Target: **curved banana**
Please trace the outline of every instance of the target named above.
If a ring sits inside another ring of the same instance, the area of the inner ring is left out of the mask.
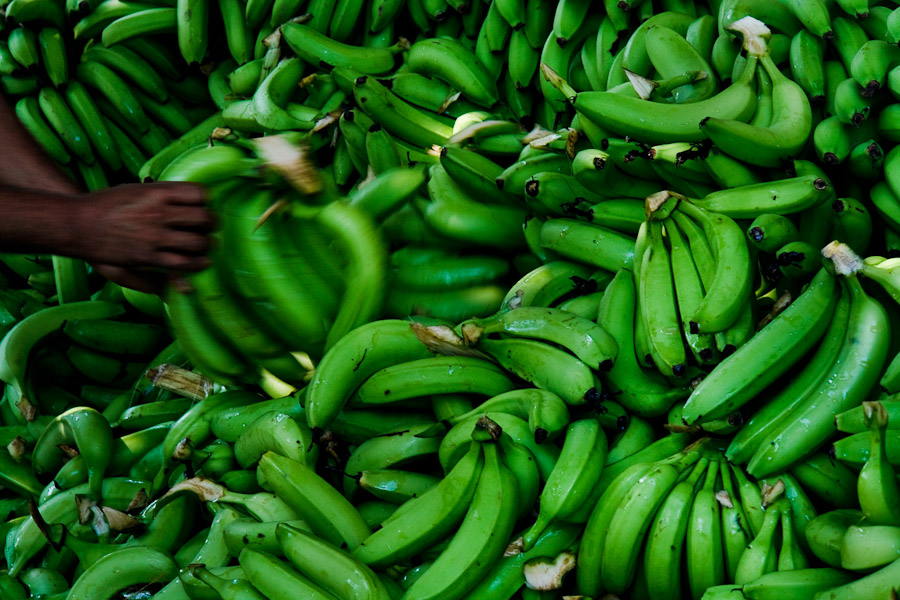
[[[834,278],[822,269],[810,287],[795,302],[734,353],[721,362],[697,387],[685,403],[683,418],[689,424],[726,416],[742,406],[793,364],[788,357],[794,357],[797,361],[825,332],[837,301],[837,284]],[[767,349],[776,343],[777,353],[767,355],[758,350],[763,343]],[[801,323],[807,333],[799,338],[794,338]]]
[[[441,539],[456,527],[463,518],[475,492],[484,463],[484,454],[481,443],[470,441],[470,446],[465,455],[441,481],[424,494],[405,503],[374,532],[351,552],[354,557],[370,567],[381,567],[415,555]]]
[[[542,389],[557,393],[567,404],[574,405],[591,404],[600,401],[599,383],[588,366],[577,358],[566,352],[548,344],[535,340],[509,338],[497,340],[484,339],[477,345],[480,349],[492,357],[506,370]]]
[[[86,86],[95,90],[109,101],[126,122],[139,133],[146,133],[150,128],[150,121],[146,114],[127,84],[113,71],[101,63],[89,61],[80,63],[76,68],[76,79]]]
[[[716,332],[724,330],[736,320],[743,305],[743,300],[749,296],[751,280],[749,262],[749,252],[744,234],[740,227],[730,218],[687,203],[680,203],[676,209],[700,225],[709,243],[715,262],[715,267],[710,282],[704,275],[703,265],[698,265],[705,289],[705,294],[695,312],[691,317],[691,331],[704,332]]]
[[[769,573],[743,586],[742,591],[745,597],[755,600],[772,600],[799,595],[811,597],[847,583],[853,580],[853,576],[845,571],[831,568],[808,568],[789,571],[777,571]]]
[[[43,115],[37,98],[33,96],[25,96],[17,101],[15,105],[15,112],[20,122],[45,153],[56,162],[60,164],[68,164],[72,159],[66,146],[52,127],[48,124]]]
[[[337,545],[345,544],[351,550],[356,548],[371,535],[371,531],[353,505],[325,480],[304,464],[276,454],[270,451],[263,454],[259,461],[260,476],[264,477],[277,496],[297,512],[319,536]]]
[[[125,14],[106,24],[103,28],[101,36],[103,45],[108,47],[118,43],[149,35],[176,33],[178,26],[178,10],[174,7],[155,7],[150,8]]]
[[[643,255],[639,282],[638,299],[641,314],[653,349],[652,355],[659,371],[666,376],[684,377],[687,366],[687,359],[681,333],[681,320],[678,314],[672,271],[671,259],[663,239],[663,224],[658,221],[646,221],[649,245]]]
[[[86,407],[77,407],[64,412],[48,424],[36,442],[32,455],[32,463],[37,473],[42,473],[58,468],[62,457],[57,446],[74,444],[78,449],[88,471],[90,493],[99,503],[102,492],[102,479],[110,462],[113,445],[113,436],[107,420],[97,410]]]
[[[89,140],[83,128],[76,118],[63,96],[52,87],[43,87],[38,94],[38,100],[40,108],[48,122],[71,152],[84,163],[94,163],[94,155]]]
[[[248,548],[243,548],[238,557],[238,562],[253,587],[264,595],[267,600],[282,600],[289,598],[291,594],[301,594],[305,598],[312,600],[334,600],[334,596],[283,561],[269,553]],[[278,524],[279,527],[290,528],[288,524]]]
[[[694,103],[672,104],[645,101],[639,98],[608,92],[576,92],[555,74],[549,73],[551,82],[558,86],[578,113],[620,135],[628,136],[649,144],[703,141],[704,135],[698,124],[708,117],[747,121],[756,108],[756,98],[754,82],[758,59],[752,54],[740,77],[728,87],[711,98]],[[543,76],[548,77],[547,69],[542,67]]]
[[[841,564],[842,568],[854,571],[871,572],[900,559],[900,527],[885,525],[865,525],[851,526],[844,535],[841,544]]]
[[[427,491],[438,482],[439,478],[422,473],[397,469],[372,469],[360,472],[359,484],[362,489],[374,495],[378,499],[394,503],[398,505]]]
[[[598,480],[604,465],[608,447],[606,435],[597,420],[589,418],[572,422],[567,429],[560,455],[541,492],[537,519],[530,529],[524,534],[524,551],[530,550],[544,532],[550,523],[557,519],[564,520],[583,503]]]
[[[74,600],[110,600],[119,590],[133,585],[172,580],[177,574],[177,566],[167,554],[154,548],[137,546],[119,549],[95,562],[79,576],[69,591],[67,598]]]
[[[349,45],[328,37],[309,26],[297,23],[287,23],[280,27],[284,41],[302,59],[318,68],[324,65],[351,68],[361,73],[374,75],[386,73],[393,70],[395,65],[395,55],[401,49],[396,46],[389,48],[366,48]]]
[[[728,468],[724,462],[711,461],[702,487],[696,494],[690,510],[689,522],[686,540],[687,582],[694,598],[701,598],[705,589],[726,583],[725,558],[721,533],[721,507],[715,495],[717,477],[720,467]]]
[[[619,271],[607,287],[600,305],[597,322],[617,340],[619,351],[612,368],[600,376],[622,405],[639,415],[647,417],[657,416],[666,412],[672,403],[689,395],[690,391],[687,387],[672,387],[658,372],[643,369],[635,354],[634,333],[634,319],[636,303],[636,292],[631,271],[623,268]]]
[[[778,565],[778,553],[774,541],[776,530],[781,521],[781,501],[767,508],[761,529],[746,548],[738,563],[734,581],[735,585],[741,585],[752,581],[767,573],[775,571]]]
[[[486,400],[472,409],[441,420],[442,422],[420,435],[436,434],[472,417],[488,412],[503,412],[527,420],[534,433],[535,441],[541,443],[546,440],[552,441],[562,433],[570,420],[568,407],[560,397],[552,392],[534,388],[525,388],[502,393]]]
[[[857,491],[861,509],[868,522],[874,525],[885,525],[900,526],[900,519],[893,508],[900,499],[900,486],[888,459],[885,441],[885,432],[888,421],[888,415],[882,404],[877,402],[862,402],[865,420],[870,432],[870,451],[868,459],[860,471],[857,486]]]
[[[276,535],[284,555],[295,568],[335,597],[340,597],[355,600],[386,600],[390,597],[379,578],[373,571],[341,549],[299,528],[286,524],[279,524],[276,529]],[[328,569],[322,569],[323,563],[328,565]]]
[[[464,598],[466,594],[502,555],[516,522],[518,494],[517,485],[512,473],[500,460],[497,445],[488,442],[484,447],[484,463],[468,511],[447,546],[422,576],[417,579],[407,590],[403,597],[410,599]]]
[[[850,293],[850,312],[847,336],[828,378],[796,411],[790,422],[776,430],[750,462],[747,469],[755,476],[762,477],[779,471],[808,455],[834,432],[834,416],[852,406],[868,395],[877,382],[876,378],[886,362],[887,352],[884,338],[873,333],[887,326],[887,315],[882,305],[864,292],[856,276],[850,275],[842,278]],[[863,360],[877,369],[863,373],[851,366]],[[792,440],[789,445],[782,442],[788,439]]]
[[[707,470],[709,460],[702,457],[694,466],[688,478],[676,484],[659,508],[648,530],[646,545],[644,552],[644,569],[648,595],[661,600],[677,600],[681,597],[683,557],[691,508],[698,483]]]
[[[408,427],[391,435],[377,435],[359,444],[350,454],[346,461],[344,472],[346,476],[343,480],[343,488],[345,496],[352,499],[360,484],[356,479],[361,473],[375,469],[387,469],[436,454],[440,447],[440,439],[423,436],[429,427],[428,423]]]
[[[621,593],[628,589],[634,577],[644,539],[655,515],[677,482],[679,475],[698,460],[698,455],[691,453],[672,464],[658,463],[654,465],[624,494],[609,524],[604,545],[600,576],[603,587],[613,593]],[[618,546],[625,543],[629,545]]]
[[[618,348],[614,339],[601,327],[594,322],[584,318],[579,318],[559,309],[542,307],[520,307],[483,319],[472,319],[459,325],[463,336],[471,345],[477,346],[480,336],[495,333],[502,333],[516,337],[532,338],[552,342],[566,348],[587,364],[598,370],[608,370],[614,363]]]

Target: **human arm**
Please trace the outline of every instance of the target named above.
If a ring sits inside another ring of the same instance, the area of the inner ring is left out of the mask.
[[[209,247],[208,233],[215,227],[214,219],[205,206],[204,189],[192,183],[128,184],[86,194],[47,158],[18,120],[6,99],[0,97],[0,135],[6,159],[0,161],[0,251],[47,253],[84,259],[113,281],[145,291],[160,291],[166,279],[161,270],[193,271],[203,268],[208,262],[205,254]]]

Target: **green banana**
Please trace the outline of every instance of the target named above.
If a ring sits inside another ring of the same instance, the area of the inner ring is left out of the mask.
[[[725,569],[727,581],[734,581],[742,557],[750,542],[749,524],[746,517],[741,500],[733,484],[730,469],[721,469],[721,475],[724,494],[720,491],[720,496],[727,494],[727,501],[723,497],[721,503],[722,530],[723,544],[725,555]]]
[[[232,572],[223,577],[214,573],[203,565],[193,565],[188,567],[188,572],[195,578],[213,590],[223,600],[265,600],[265,597],[261,594],[244,578],[235,577],[236,573]],[[179,576],[184,584],[184,575]],[[238,567],[238,571],[243,575],[243,571]]]
[[[67,596],[75,600],[98,599],[110,599],[121,589],[132,585],[172,579],[177,574],[177,566],[167,554],[154,548],[134,546],[117,550],[94,563],[75,581]]]
[[[41,89],[38,95],[38,101],[42,112],[49,123],[76,158],[86,163],[93,163],[94,155],[86,133],[61,94],[51,87],[46,87]]]
[[[225,35],[230,54],[239,66],[246,64],[253,58],[253,40],[251,36],[250,28],[244,17],[243,5],[233,0],[219,0],[218,4],[225,30]],[[273,20],[275,15],[273,10]]]
[[[766,511],[762,527],[747,547],[738,564],[734,580],[735,585],[741,585],[752,581],[767,573],[775,571],[778,565],[778,553],[774,541],[777,528],[781,521],[780,502],[769,507]]]
[[[689,203],[680,203],[677,209],[700,225],[708,241],[716,266],[710,275],[701,263],[697,265],[705,288],[705,294],[695,312],[691,317],[691,332],[717,332],[723,330],[736,321],[743,304],[742,300],[748,296],[750,283],[749,270],[749,252],[743,232],[735,222],[726,216],[710,212]],[[697,253],[694,248],[693,236],[688,232],[689,243],[696,260]],[[721,259],[726,256],[730,257],[726,260]]]
[[[726,190],[716,191],[699,200],[687,200],[691,203],[710,211],[723,214],[735,219],[755,218],[763,214],[774,214],[785,215],[803,211],[823,202],[833,194],[833,189],[826,180],[812,175],[806,175],[769,182],[733,187]]]
[[[708,62],[692,44],[676,30],[665,26],[651,27],[647,32],[645,40],[647,54],[659,77],[665,78],[677,76],[687,71],[697,71],[705,74],[704,78],[695,83],[677,87],[672,92],[673,100],[678,103],[702,101],[718,92],[718,83]]]
[[[426,423],[412,426],[389,435],[379,435],[362,442],[347,458],[344,470],[343,488],[345,496],[352,499],[361,482],[356,480],[362,473],[370,470],[397,467],[436,454],[440,447],[440,440],[423,435],[430,425]]]
[[[787,217],[770,213],[764,213],[754,219],[747,231],[748,237],[753,244],[761,251],[772,254],[786,244],[799,239],[799,233],[795,224]]]
[[[816,596],[816,600],[835,600],[839,598],[849,600],[858,600],[882,596],[889,597],[895,592],[898,573],[900,569],[900,558],[879,570],[860,579],[820,592]]]
[[[811,449],[824,442],[834,430],[834,415],[845,410],[867,395],[875,384],[876,374],[866,374],[856,373],[856,377],[847,380],[849,371],[856,372],[845,361],[853,363],[863,359],[878,367],[878,373],[885,363],[887,350],[882,339],[865,335],[872,327],[887,328],[885,308],[865,293],[854,274],[843,278],[850,292],[850,312],[847,336],[827,381],[854,381],[856,384],[845,389],[824,383],[797,409],[791,423],[776,430],[747,466],[753,476],[762,476],[777,472],[811,453]],[[798,435],[796,427],[790,424],[803,422],[803,433]],[[784,439],[791,439],[792,444],[782,445]]]
[[[440,480],[433,476],[422,473],[397,469],[371,469],[360,472],[359,483],[360,487],[381,500],[392,502],[398,505],[425,492],[436,484]]]
[[[434,426],[420,435],[424,436],[435,434],[479,414],[489,411],[498,411],[508,413],[528,421],[537,443],[556,439],[564,430],[570,419],[567,406],[559,396],[549,391],[532,388],[525,388],[502,393],[486,400],[471,410],[462,412],[451,417],[442,419],[440,424]]]
[[[623,471],[609,483],[606,489],[596,502],[584,527],[584,532],[577,559],[580,568],[576,572],[576,585],[578,592],[584,595],[599,595],[604,589],[601,577],[601,569],[605,554],[605,546],[611,521],[624,497],[633,486],[645,476],[655,465],[649,463],[636,463]]]
[[[405,503],[376,531],[363,541],[352,553],[354,557],[370,567],[380,567],[415,555],[449,533],[463,518],[474,493],[484,462],[481,444],[473,441],[465,455],[443,479],[426,493]]]
[[[446,548],[422,576],[407,589],[404,598],[462,598],[491,567],[493,563],[502,555],[514,527],[517,513],[518,490],[513,474],[500,460],[496,445],[488,443],[484,445],[484,463],[468,511]]]
[[[241,517],[228,523],[222,530],[223,540],[230,556],[237,557],[241,554],[242,550],[246,548],[279,556],[283,555],[277,536],[277,528],[281,523],[307,531],[311,530],[304,520],[259,521],[251,517]]]
[[[71,156],[66,146],[52,127],[48,124],[43,115],[37,98],[33,96],[25,96],[17,101],[15,107],[16,116],[44,152],[58,164],[68,164],[71,160]]]
[[[657,221],[647,221],[645,227],[649,246],[643,253],[637,292],[639,309],[652,348],[651,353],[660,373],[666,376],[684,377],[687,365],[687,359],[681,333],[681,322],[678,313],[672,276],[671,260],[663,239],[663,224]]]
[[[0,366],[0,378],[8,384],[7,394],[14,393],[16,400],[24,397],[27,389],[25,372],[29,355],[33,346],[43,338],[62,326],[66,320],[73,318],[110,318],[123,314],[123,309],[120,305],[104,302],[85,301],[66,304],[46,309],[19,321],[7,334],[0,343]]]
[[[244,548],[239,555],[239,564],[253,586],[265,595],[261,598],[273,599],[278,598],[288,598],[291,594],[302,593],[303,597],[315,600],[332,600],[336,597],[327,592],[308,578],[301,575],[283,561],[265,552]]]
[[[579,405],[599,402],[598,382],[587,365],[572,355],[553,346],[535,340],[508,338],[499,340],[484,339],[479,342],[478,347],[493,358],[506,370],[531,383],[536,387],[556,393],[569,405]]]
[[[38,32],[38,41],[41,57],[41,62],[53,86],[58,88],[66,83],[69,77],[68,66],[68,60],[66,52],[65,42],[59,29],[52,27],[45,27]]]
[[[725,553],[722,547],[720,505],[715,495],[715,486],[719,469],[726,465],[715,461],[711,461],[702,487],[696,494],[691,506],[686,540],[687,582],[693,597],[698,598],[703,595],[703,590],[722,584],[726,581]]]
[[[857,489],[860,505],[867,522],[876,525],[900,525],[900,521],[892,508],[900,498],[900,485],[888,459],[885,443],[885,432],[888,420],[887,412],[880,402],[863,402],[863,407],[866,423],[870,431],[871,440],[869,457],[859,474]]]
[[[139,133],[146,133],[150,127],[150,122],[128,85],[114,72],[103,64],[96,62],[81,62],[76,69],[76,79],[87,87],[94,89],[111,103],[116,111]]]
[[[690,329],[690,317],[696,310],[703,295],[702,282],[688,244],[676,223],[670,220],[664,228],[668,237],[672,276],[681,326],[681,331],[695,359],[701,364],[715,363],[718,359],[718,352],[715,346],[715,337],[711,334],[693,334]]]
[[[654,598],[675,600],[681,597],[681,587],[683,555],[691,507],[698,483],[707,470],[709,462],[707,458],[700,458],[692,469],[688,477],[674,486],[658,509],[647,532],[647,539],[644,554],[644,570],[648,593]]]
[[[372,570],[343,550],[302,530],[287,524],[281,524],[276,529],[276,536],[287,559],[295,568],[336,597],[355,599],[387,600],[390,596],[379,578]],[[323,570],[323,564],[327,564],[328,568]]]
[[[62,458],[56,446],[73,444],[77,447],[87,469],[88,473],[90,493],[98,503],[101,499],[103,478],[110,461],[113,448],[113,436],[108,421],[96,410],[85,407],[69,409],[57,417],[46,427],[36,442],[32,455],[32,464],[38,474],[57,469]]]
[[[140,37],[150,35],[175,33],[178,28],[178,10],[174,7],[168,6],[164,7],[154,7],[132,12],[119,16],[110,22],[106,23],[102,30],[101,39],[104,46],[109,47],[127,41],[132,41]]]
[[[25,567],[29,560],[43,550],[48,542],[33,517],[29,517],[9,534],[4,550],[10,573],[15,576]],[[89,484],[83,484],[59,493],[41,504],[39,512],[46,522],[55,523],[74,524],[79,518],[74,496],[89,492]],[[132,501],[139,490],[148,486],[147,482],[117,477],[108,477],[103,480],[102,497],[105,505],[123,511]]]
[[[576,539],[576,526],[564,522],[551,526],[530,551],[520,552],[496,562],[491,571],[470,592],[468,597],[474,600],[486,600],[490,598],[506,598],[513,597],[518,590],[526,584],[523,568],[525,563],[535,558],[543,556],[554,556],[574,546]]]
[[[252,467],[266,451],[271,451],[311,467],[315,465],[318,447],[314,446],[311,432],[305,423],[301,423],[288,415],[273,411],[259,417],[244,430],[234,443],[234,455],[238,464],[245,469]]]
[[[494,204],[487,204],[477,201],[463,190],[444,170],[432,168],[427,187],[431,201],[421,203],[420,210],[429,229],[438,234],[451,240],[491,247],[515,249],[524,247],[525,243],[522,226],[527,213],[524,208]]]
[[[627,269],[620,269],[607,287],[600,305],[597,323],[604,328],[618,341],[619,351],[612,369],[601,374],[601,378],[626,408],[641,416],[650,417],[660,415],[667,411],[673,402],[686,397],[691,391],[685,387],[673,387],[656,372],[643,369],[635,356],[634,345],[634,318],[636,303],[636,292],[632,273]]]
[[[791,378],[789,382],[744,424],[730,443],[726,451],[726,457],[735,464],[746,464],[780,422],[791,414],[809,394],[814,392],[828,374],[846,334],[849,311],[849,297],[843,293],[838,300],[829,325],[821,342],[800,373]]]
[[[325,36],[309,26],[296,23],[287,23],[281,29],[285,43],[302,59],[317,67],[324,63],[333,67],[342,67],[351,68],[363,74],[381,74],[394,70],[395,55],[399,48],[395,47],[378,49],[355,47]]]
[[[416,336],[409,321],[395,320],[371,322],[352,331],[338,342],[328,351],[319,364],[309,385],[306,401],[307,422],[312,428],[327,427],[336,417],[356,387],[377,371],[390,365],[427,357],[431,354],[427,348]]]
[[[629,136],[647,143],[691,142],[702,141],[704,135],[697,125],[707,117],[742,120],[749,119],[755,109],[756,97],[753,83],[758,59],[751,55],[747,66],[739,78],[718,94],[702,101],[684,104],[671,104],[650,102],[620,94],[605,92],[576,92],[557,75],[542,66],[542,75],[550,79],[552,84],[557,85],[578,113],[593,121],[601,123],[610,130],[623,136]]]
[[[630,265],[634,257],[633,239],[629,236],[596,224],[569,219],[560,218],[547,220],[541,229],[540,243],[542,247],[557,253],[561,256],[611,271]]]
[[[483,412],[478,415],[474,415],[460,422],[450,429],[441,441],[438,453],[438,459],[445,472],[449,471],[464,455],[473,431],[477,424],[480,417],[485,416],[500,425],[504,432],[516,443],[523,445],[532,453],[542,479],[547,480],[558,458],[561,449],[552,442],[544,441],[538,444],[528,423],[516,416],[503,412]]]
[[[608,447],[607,439],[598,421],[589,418],[572,422],[567,429],[560,455],[541,492],[537,519],[530,529],[525,533],[523,549],[528,552],[554,519],[564,520],[583,503],[598,480],[605,461]]]
[[[799,359],[825,332],[837,301],[837,283],[834,278],[822,269],[804,294],[748,342],[720,363],[695,389],[685,403],[683,419],[689,424],[726,416],[744,404],[790,367],[788,356]],[[783,344],[775,355],[764,355],[756,350],[758,343],[770,348],[769,336]],[[797,337],[799,323],[803,323],[806,333]],[[761,364],[751,364],[759,359]]]
[[[41,56],[37,33],[31,29],[24,27],[19,27],[10,32],[7,40],[9,52],[14,60],[25,69],[34,69],[39,65]]]
[[[354,506],[313,470],[302,463],[278,455],[271,452],[265,452],[260,459],[259,466],[260,474],[272,487],[276,494],[297,512],[318,534],[335,544],[344,544],[351,549],[355,549],[370,536],[371,532]]]
[[[816,594],[847,583],[852,580],[852,576],[844,571],[830,568],[808,568],[789,571],[778,571],[772,572],[744,585],[741,590],[744,597],[754,600],[772,600],[789,596],[800,598],[814,598]]]
[[[132,3],[119,0],[115,0],[111,2],[101,2],[79,20],[72,28],[72,32],[74,40],[89,39],[101,34],[106,25],[118,18],[129,14],[155,7],[150,4]]]
[[[770,123],[764,128],[745,124],[738,120],[725,121],[715,117],[703,120],[701,130],[719,147],[727,153],[745,162],[760,166],[776,166],[796,155],[803,147],[811,131],[812,121],[810,103],[803,88],[780,72],[769,54],[765,54],[759,60],[772,82],[772,93],[773,113]]]
[[[879,525],[862,525],[860,526],[851,526],[844,535],[841,544],[841,567],[853,571],[872,572],[900,558],[900,529],[895,526]]]
[[[534,338],[555,343],[569,350],[585,363],[599,370],[608,370],[614,363],[618,349],[615,340],[601,327],[592,321],[576,318],[559,309],[539,307],[520,307],[483,319],[473,319],[459,324],[462,334],[469,344],[477,346],[480,336],[496,333],[502,333],[516,337]]]
[[[357,75],[354,80],[352,92],[357,103],[370,116],[392,134],[412,144],[427,148],[433,144],[444,144],[452,135],[452,129],[444,123],[407,103],[396,96],[385,86],[371,76]]]

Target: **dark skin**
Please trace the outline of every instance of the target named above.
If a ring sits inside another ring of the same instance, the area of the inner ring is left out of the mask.
[[[192,183],[168,182],[149,184],[125,184],[86,194],[48,159],[18,120],[8,101],[0,95],[0,131],[2,135],[4,160],[0,160],[0,252],[43,253],[83,259],[94,266],[95,270],[119,284],[146,292],[160,293],[173,273],[196,271],[208,266],[209,235],[215,228],[215,218],[206,205],[205,188]]]

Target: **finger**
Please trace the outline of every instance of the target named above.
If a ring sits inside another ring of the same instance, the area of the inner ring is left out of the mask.
[[[157,272],[148,271],[137,269],[131,269],[115,265],[101,264],[95,264],[94,270],[113,282],[125,287],[143,292],[160,295],[163,291],[166,283],[166,278],[164,274]]]
[[[171,251],[179,254],[202,255],[207,254],[211,246],[210,237],[199,233],[185,231],[171,230],[159,237],[156,241],[156,247],[160,250]]]
[[[198,206],[180,206],[178,207],[169,209],[161,219],[161,223],[167,227],[179,229],[187,229],[201,231],[212,231],[218,228],[218,220],[215,214],[204,207]]]
[[[167,194],[166,203],[173,206],[201,206],[207,204],[207,192],[206,188],[198,184],[186,182],[162,182],[152,185],[165,185]]]
[[[164,268],[179,271],[188,272],[199,271],[211,265],[211,260],[206,256],[198,255],[182,254],[175,252],[158,252],[155,263]]]

